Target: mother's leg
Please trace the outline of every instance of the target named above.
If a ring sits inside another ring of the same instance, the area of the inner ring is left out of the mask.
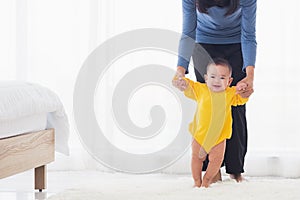
[[[244,171],[244,161],[247,150],[247,135],[248,135],[247,131],[246,110],[246,106],[244,105],[242,106],[232,107],[232,117],[233,121],[232,128],[232,137],[227,140],[227,145],[225,153],[224,162],[225,160],[226,173],[230,174],[238,182],[242,180],[242,176],[241,175]],[[235,85],[242,79],[247,75],[242,71],[243,61],[242,53],[240,44],[235,44],[226,50],[224,48],[225,57],[232,66],[232,72],[233,80],[232,85]]]

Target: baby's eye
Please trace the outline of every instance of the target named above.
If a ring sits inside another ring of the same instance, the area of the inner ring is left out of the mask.
[[[215,76],[210,76],[211,78],[215,78]]]
[[[224,80],[225,78],[226,77],[221,77],[220,79]]]

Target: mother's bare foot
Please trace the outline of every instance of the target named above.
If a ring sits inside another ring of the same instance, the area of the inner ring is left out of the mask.
[[[244,181],[244,177],[240,174],[242,173],[237,173],[239,174],[230,174],[230,178],[237,180],[236,181],[236,182],[240,182]]]

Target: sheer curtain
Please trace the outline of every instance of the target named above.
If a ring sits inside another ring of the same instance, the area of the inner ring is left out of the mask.
[[[77,135],[73,118],[73,89],[77,75],[83,63],[90,53],[100,44],[110,38],[124,32],[140,28],[161,28],[181,32],[181,0],[162,0],[145,1],[135,0],[122,1],[118,0],[54,0],[50,1],[42,0],[1,0],[0,5],[0,22],[1,26],[0,49],[0,80],[12,80],[16,79],[39,83],[55,91],[60,97],[65,107],[71,122],[71,135],[70,142],[71,156],[67,157],[57,153],[56,162],[49,167],[54,170],[107,169],[92,159],[82,146]],[[291,177],[300,176],[300,148],[298,144],[299,136],[299,128],[300,92],[298,87],[299,81],[298,76],[300,67],[297,61],[299,54],[297,48],[300,44],[299,37],[300,33],[299,14],[297,10],[299,2],[295,0],[289,0],[290,6],[286,8],[281,6],[280,0],[258,1],[257,28],[258,54],[255,81],[255,91],[247,106],[249,134],[248,154],[246,158],[246,170],[249,175],[277,175]],[[170,167],[164,170],[165,172],[180,173],[189,172],[189,151],[185,156]],[[176,59],[172,58],[171,62],[176,66]]]
[[[16,71],[15,67],[16,63],[16,23],[15,25],[16,17],[15,2],[13,1],[1,1],[0,4],[0,26],[1,24],[0,41],[0,80],[5,79],[15,79],[16,77]]]

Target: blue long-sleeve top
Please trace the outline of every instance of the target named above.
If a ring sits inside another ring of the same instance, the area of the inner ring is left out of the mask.
[[[182,0],[183,16],[183,28],[178,51],[178,66],[184,67],[188,74],[188,67],[193,51],[195,43],[218,44],[228,44],[241,43],[243,59],[243,71],[248,66],[255,66],[256,56],[256,0],[240,0],[240,3],[236,11],[230,15],[224,16],[228,8],[226,7],[222,7],[214,6],[207,9],[208,13],[200,13],[196,7],[196,0]]]

